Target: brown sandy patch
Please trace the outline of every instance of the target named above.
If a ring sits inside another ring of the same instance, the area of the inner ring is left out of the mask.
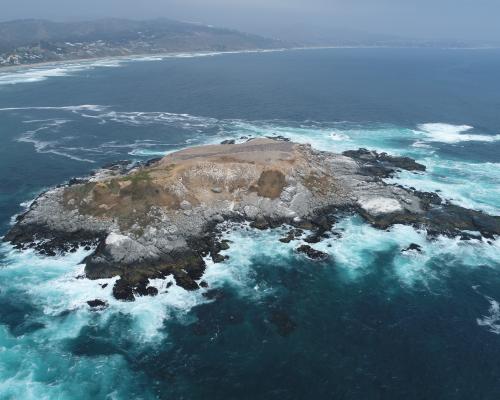
[[[267,170],[263,171],[257,183],[257,192],[260,196],[274,199],[280,196],[286,184],[285,175],[281,171],[277,170]]]

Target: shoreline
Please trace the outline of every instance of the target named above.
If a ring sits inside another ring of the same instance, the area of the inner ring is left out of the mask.
[[[138,59],[150,57],[165,58],[182,58],[183,55],[188,55],[191,57],[199,57],[215,55],[236,54],[254,53],[277,52],[292,50],[298,50],[301,48],[276,48],[274,49],[253,49],[241,50],[219,51],[211,50],[201,51],[195,51],[191,52],[187,51],[170,52],[164,53],[140,53],[127,55],[83,58],[78,58],[63,60],[46,61],[38,63],[16,65],[0,66],[0,74],[3,72],[16,72],[30,69],[34,69],[46,67],[57,67],[63,65],[68,65],[99,62],[100,61],[133,61]]]
[[[24,70],[35,69],[47,67],[57,67],[63,65],[72,65],[97,62],[102,61],[133,61],[148,57],[167,58],[182,58],[183,54],[188,56],[184,58],[191,58],[208,56],[253,53],[266,53],[292,51],[310,50],[347,49],[418,49],[441,50],[467,50],[471,51],[478,50],[499,50],[500,47],[426,47],[404,46],[375,46],[313,46],[272,48],[266,49],[252,49],[238,50],[218,51],[214,50],[196,51],[187,51],[165,52],[159,53],[140,53],[127,55],[84,58],[72,58],[65,60],[44,61],[39,63],[15,65],[0,66],[0,75],[4,72],[20,72]]]

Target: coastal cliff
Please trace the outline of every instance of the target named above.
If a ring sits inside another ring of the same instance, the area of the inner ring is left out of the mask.
[[[201,284],[205,265],[204,257],[209,256],[217,263],[225,259],[218,253],[231,244],[219,240],[218,225],[225,221],[249,221],[255,228],[266,229],[285,224],[291,225],[289,236],[282,239],[286,243],[299,232],[311,231],[305,241],[313,245],[335,222],[335,215],[354,211],[375,227],[385,229],[394,224],[408,224],[426,229],[432,235],[459,235],[466,240],[471,235],[483,235],[486,239],[500,234],[500,218],[444,202],[436,193],[424,193],[385,183],[383,179],[402,169],[423,172],[424,166],[407,157],[396,157],[363,149],[338,154],[314,150],[311,146],[275,138],[251,140],[245,143],[213,145],[185,149],[138,166],[128,167],[126,163],[120,163],[101,169],[88,179],[72,179],[69,184],[52,189],[40,195],[17,221],[4,239],[20,249],[32,248],[47,255],[74,250],[77,246],[95,247],[93,253],[84,260],[86,278],[97,279],[120,276],[112,290],[116,298],[131,301],[138,295],[156,295],[156,289],[149,286],[149,279],[173,275],[177,284],[187,290],[197,290]],[[314,259],[322,260],[324,255],[307,244],[296,249]]]

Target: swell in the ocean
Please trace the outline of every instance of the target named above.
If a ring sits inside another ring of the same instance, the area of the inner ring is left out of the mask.
[[[133,303],[120,303],[111,296],[114,280],[84,280],[81,262],[87,251],[49,258],[3,245],[0,249],[0,399],[84,399],[231,398],[246,399],[321,398],[372,399],[497,398],[500,350],[500,242],[471,232],[465,239],[443,237],[429,238],[425,231],[402,225],[379,231],[353,215],[340,216],[328,236],[312,246],[330,255],[328,262],[314,263],[296,251],[306,235],[289,243],[280,243],[288,227],[261,232],[244,225],[226,225],[224,238],[231,241],[226,261],[215,265],[207,259],[206,288],[191,293],[177,287],[171,278],[151,282],[160,291],[157,297],[140,297]],[[198,81],[200,70],[184,63],[179,75],[167,75],[162,67],[139,87],[123,85],[122,76],[143,79],[152,63],[137,64],[126,74],[117,73],[117,81],[96,93],[95,80],[82,77],[102,76],[113,82],[112,72],[91,65],[43,66],[0,73],[0,91],[11,94],[2,107],[4,172],[1,199],[6,206],[30,200],[39,190],[119,159],[143,160],[193,145],[278,135],[322,149],[337,152],[362,147],[413,157],[427,166],[426,173],[402,172],[386,182],[432,191],[457,204],[499,215],[500,192],[498,148],[500,141],[497,122],[490,104],[498,98],[491,90],[497,73],[488,74],[493,54],[445,55],[409,52],[386,59],[377,52],[374,57],[354,51],[341,56],[323,53],[270,58],[263,73],[245,77],[244,85],[237,78],[250,63],[247,58],[234,63],[207,63],[202,70],[224,71],[223,79],[214,74]],[[450,73],[480,112],[453,101],[456,88],[448,90]],[[45,90],[47,107],[21,107],[36,101],[30,97],[39,85]],[[63,76],[80,86],[78,94],[62,89]],[[92,310],[86,302],[97,298],[107,303],[107,308]],[[484,81],[464,68],[478,61]],[[447,71],[429,84],[427,72]],[[203,106],[215,91],[218,97],[212,108]],[[391,122],[339,122],[343,119],[359,121],[365,118]],[[407,85],[409,72],[416,74],[415,86]],[[242,107],[260,102],[266,106],[247,110]],[[5,225],[16,210],[3,212]],[[178,86],[161,85],[170,79],[180,81]],[[369,67],[369,75],[359,72],[360,64]],[[383,76],[374,84],[373,73]],[[184,75],[195,84],[186,86]],[[264,119],[277,114],[281,119]]]

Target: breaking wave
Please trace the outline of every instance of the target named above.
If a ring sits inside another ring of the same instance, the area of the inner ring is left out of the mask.
[[[71,76],[83,71],[98,68],[108,68],[119,67],[123,61],[111,59],[102,59],[104,60],[77,62],[57,63],[40,66],[30,67],[20,67],[16,69],[12,69],[8,72],[0,72],[0,86],[5,85],[12,85],[26,83],[31,83],[43,81],[50,78]]]
[[[427,169],[426,173],[411,173],[407,171],[400,172],[395,178],[387,179],[387,182],[415,188],[421,191],[436,192],[442,197],[460,206],[480,210],[496,215],[500,214],[498,200],[500,196],[500,176],[497,172],[500,168],[500,163],[494,163],[488,162],[478,163],[450,160],[435,156],[422,157],[419,161],[426,165]]]
[[[253,53],[260,53],[284,51],[284,49],[271,49],[269,50],[250,50],[219,52],[192,52],[164,54],[145,56],[112,57],[94,60],[73,61],[49,63],[41,65],[13,67],[6,72],[0,72],[0,86],[5,85],[14,85],[18,84],[40,82],[51,78],[73,76],[81,72],[91,70],[98,68],[116,68],[128,63],[137,62],[145,62],[160,61],[172,58],[190,58],[209,57],[230,54]]]
[[[449,144],[469,141],[490,142],[500,141],[500,134],[494,135],[489,135],[470,133],[474,128],[472,126],[464,125],[454,125],[442,123],[426,123],[418,126],[418,127],[425,137],[424,141],[448,143]]]

